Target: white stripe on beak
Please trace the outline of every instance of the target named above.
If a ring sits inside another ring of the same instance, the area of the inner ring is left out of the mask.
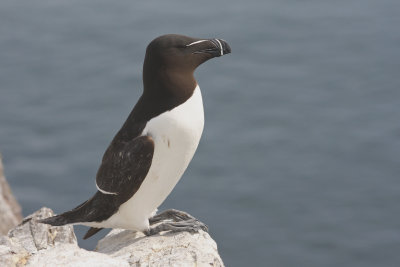
[[[223,55],[223,47],[221,43],[218,39],[215,39],[218,43],[219,44],[221,56]]]
[[[207,41],[209,40],[198,40],[200,41],[196,41],[191,43],[185,46],[187,47],[200,43]]]

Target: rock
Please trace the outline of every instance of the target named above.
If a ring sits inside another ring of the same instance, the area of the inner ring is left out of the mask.
[[[46,225],[36,223],[36,220],[53,215],[53,212],[47,208],[43,208],[24,219],[22,223],[13,229],[9,231],[8,236],[4,236],[0,237],[0,266],[21,266],[26,265],[31,256],[41,250],[53,247],[58,243],[63,244],[76,244],[76,238],[74,233],[72,227],[68,226],[60,227],[50,227]]]
[[[75,235],[71,226],[52,227],[48,225],[36,223],[39,219],[51,216],[53,212],[47,208],[43,208],[24,219],[20,225],[9,231],[8,236],[0,236],[0,266],[25,266],[29,267],[44,266],[150,266],[223,266],[223,263],[218,253],[216,244],[209,234],[203,231],[193,234],[185,232],[177,233],[166,233],[149,237],[137,232],[115,229],[99,242],[95,251],[88,251],[78,247]]]
[[[113,229],[106,237],[99,241],[95,251],[109,255],[114,258],[122,259],[128,262],[132,266],[224,266],[222,261],[218,253],[217,246],[214,240],[205,232],[201,230],[197,233],[192,234],[187,232],[173,233],[168,233],[147,237],[140,233],[127,230]]]
[[[48,250],[42,250],[29,259],[26,266],[31,267],[41,266],[45,267],[46,266],[50,267],[57,266],[84,267],[93,266],[106,267],[113,266],[124,267],[128,267],[129,265],[126,261],[115,259],[103,254],[89,251],[80,248],[75,245],[70,245],[66,245],[58,246],[52,249]]]
[[[77,245],[77,241],[72,226],[63,226],[55,227],[45,224],[37,223],[37,220],[49,217],[54,215],[53,211],[48,208],[42,208],[33,214],[25,218],[21,224],[9,231],[8,238],[14,243],[16,243],[24,248],[27,252],[32,254],[44,249],[54,247],[58,244],[72,244]]]
[[[8,184],[5,178],[3,171],[3,167],[0,153],[0,223],[0,234],[7,234],[8,230],[12,228],[22,221],[22,217],[21,208],[20,206],[14,197]]]
[[[125,266],[129,266],[127,262],[119,259],[114,259],[110,256],[95,252],[88,251],[78,247],[77,241],[72,226],[64,226],[54,227],[44,224],[37,223],[37,220],[54,215],[51,209],[43,208],[24,219],[22,223],[15,228],[9,231],[8,236],[4,236],[0,237],[0,266],[25,266],[29,267],[46,266]]]

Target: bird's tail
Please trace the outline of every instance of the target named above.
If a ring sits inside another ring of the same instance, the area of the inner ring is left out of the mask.
[[[48,224],[54,226],[60,226],[65,225],[71,223],[68,219],[64,217],[64,214],[60,214],[62,215],[58,215],[51,217],[47,218],[37,221],[40,223]]]
[[[69,211],[62,213],[62,214],[43,219],[37,221],[40,223],[48,224],[54,226],[60,226],[73,223],[82,222],[82,217],[78,216],[87,205],[88,201],[85,201],[85,202],[81,204],[75,208]]]
[[[40,220],[37,222],[42,223],[49,224],[53,226],[60,226],[68,224],[76,223],[93,222],[100,222],[106,220],[116,212],[118,206],[122,203],[116,202],[113,195],[105,195],[98,191],[92,198],[86,201],[75,208],[71,210],[55,216]],[[91,227],[83,239],[86,239],[95,234],[103,228],[95,228]]]
[[[40,223],[48,224],[54,226],[60,226],[72,223],[74,223],[74,221],[70,219],[68,219],[65,213],[62,214],[54,216],[44,219],[37,221]],[[87,232],[83,238],[85,240],[92,236],[104,228],[99,228],[91,227]]]

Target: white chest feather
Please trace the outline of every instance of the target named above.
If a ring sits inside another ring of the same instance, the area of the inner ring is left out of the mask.
[[[119,211],[102,224],[108,227],[143,230],[148,228],[148,219],[152,214],[171,192],[185,171],[195,152],[199,143],[203,129],[204,123],[204,115],[202,99],[200,88],[197,86],[191,98],[179,106],[152,119],[147,123],[142,135],[149,135],[154,139],[155,147],[152,163],[148,174],[139,189],[130,200],[121,205]]]

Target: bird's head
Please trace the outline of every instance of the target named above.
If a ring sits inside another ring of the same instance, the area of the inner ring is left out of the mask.
[[[199,65],[212,58],[231,53],[231,49],[227,42],[221,39],[204,39],[194,38],[186,36],[174,34],[168,34],[156,38],[147,46],[143,70],[144,87],[149,86],[156,87],[159,82],[155,80],[155,77],[162,80],[163,84],[170,82],[178,81],[190,87],[189,83],[196,83],[193,76],[194,71]]]
[[[212,58],[221,56],[230,53],[231,49],[227,42],[221,39],[204,39],[194,38],[186,36],[174,34],[167,34],[159,37],[153,40],[148,46],[146,52],[145,64],[148,63],[174,69],[182,69],[193,72],[199,65]]]

